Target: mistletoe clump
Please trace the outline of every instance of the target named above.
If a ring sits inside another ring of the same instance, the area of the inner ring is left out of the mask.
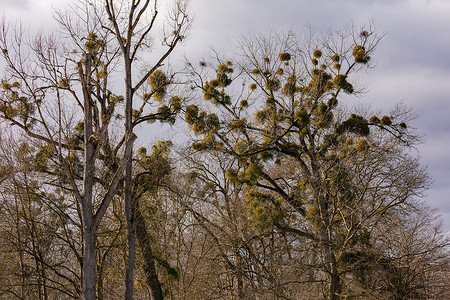
[[[279,56],[280,61],[281,61],[285,62],[290,60],[291,59],[291,55],[288,53],[280,53]]]
[[[158,69],[149,76],[148,81],[153,91],[154,99],[159,102],[162,102],[166,94],[166,88],[168,84],[169,83],[166,75],[162,71]]]
[[[355,46],[353,50],[353,55],[355,59],[355,62],[365,64],[370,60],[370,56],[367,55],[365,47],[361,46]]]

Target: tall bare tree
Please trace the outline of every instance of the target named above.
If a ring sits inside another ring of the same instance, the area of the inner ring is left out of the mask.
[[[181,99],[174,96],[165,104],[166,89],[173,77],[164,74],[161,68],[174,49],[184,37],[190,23],[186,1],[176,1],[167,16],[167,21],[159,27],[163,30],[162,54],[154,59],[146,56],[154,38],[153,31],[157,30],[158,1],[106,1],[81,2],[74,3],[66,11],[56,12],[56,18],[62,29],[60,36],[39,34],[30,41],[24,41],[24,31],[20,26],[12,27],[4,21],[1,28],[0,47],[7,66],[6,75],[2,82],[0,110],[2,120],[18,128],[32,138],[47,143],[61,168],[59,172],[67,189],[72,191],[75,201],[80,205],[83,242],[82,285],[84,299],[96,299],[97,259],[96,243],[99,226],[113,199],[123,187],[128,234],[128,247],[126,281],[126,300],[133,297],[135,259],[134,214],[131,198],[132,166],[132,150],[136,136],[133,132],[133,127],[145,121],[152,122],[157,120],[174,121],[173,115],[179,111]],[[113,138],[111,128],[116,126],[122,115],[125,119],[125,127],[119,140]],[[125,76],[123,85],[110,79],[116,74],[120,74],[122,68]],[[150,102],[155,102],[159,106],[155,112],[150,109]],[[124,113],[117,112],[124,101]],[[114,90],[125,91],[125,96],[113,92]],[[83,121],[77,125],[74,121],[80,117]],[[143,63],[146,59],[151,60],[150,66]],[[81,159],[81,164],[76,164],[76,159]],[[135,103],[138,95],[141,103]],[[80,138],[76,138],[77,130]]]
[[[389,116],[371,116],[361,111],[348,112],[343,104],[344,95],[362,92],[351,80],[353,73],[371,67],[371,57],[381,38],[370,28],[364,29],[351,28],[319,39],[308,34],[304,39],[298,39],[293,32],[254,36],[241,41],[241,61],[225,60],[218,56],[214,72],[207,68],[212,65],[204,62],[201,69],[191,68],[196,77],[195,86],[210,104],[203,109],[191,104],[186,111],[185,118],[193,132],[203,138],[193,143],[193,148],[199,151],[221,152],[235,157],[238,162],[227,171],[228,178],[238,184],[245,184],[251,188],[246,197],[249,207],[248,215],[253,222],[262,228],[275,225],[278,229],[297,236],[300,241],[306,239],[319,248],[316,261],[311,266],[320,266],[317,272],[319,279],[328,281],[327,294],[329,299],[340,299],[345,293],[343,280],[350,269],[342,263],[346,255],[359,247],[370,236],[371,228],[390,211],[404,206],[428,187],[429,176],[415,158],[410,156],[408,148],[418,140],[408,126],[409,112],[401,108],[393,110]]]
[[[124,1],[118,9],[114,0],[105,0],[106,12],[112,27],[111,32],[117,39],[123,60],[125,72],[125,127],[127,135],[132,135],[134,126],[139,122],[133,113],[133,100],[135,95],[148,80],[153,89],[155,100],[162,100],[168,81],[164,74],[158,70],[179,42],[183,40],[190,23],[186,1],[178,0],[169,15],[168,32],[164,32],[163,44],[166,48],[162,56],[154,61],[153,65],[137,78],[133,78],[133,68],[142,52],[149,49],[148,43],[151,38],[150,34],[158,14],[157,1]],[[125,299],[133,299],[135,255],[135,223],[136,213],[132,201],[132,164],[131,160],[126,163],[125,176],[125,215],[127,220],[128,238],[128,262],[127,266]],[[153,5],[153,14],[150,20],[144,20],[143,16]],[[166,106],[165,112],[163,106],[160,111],[161,117],[165,118],[172,113]],[[143,120],[155,119],[154,115],[141,117],[143,105],[137,117]],[[172,98],[174,111],[179,110],[177,98]],[[118,17],[124,8],[128,13],[124,19]],[[155,298],[162,299],[162,295]],[[144,99],[144,103],[149,99]]]

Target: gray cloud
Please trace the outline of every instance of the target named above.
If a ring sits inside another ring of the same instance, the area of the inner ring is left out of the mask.
[[[2,3],[3,9],[9,8],[20,9],[28,9],[30,6],[31,1],[29,0],[3,0]]]

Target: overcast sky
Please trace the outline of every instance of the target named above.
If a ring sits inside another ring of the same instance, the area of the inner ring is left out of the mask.
[[[374,19],[378,32],[387,33],[374,56],[378,64],[376,68],[362,77],[368,85],[370,91],[358,101],[386,111],[396,103],[400,101],[413,108],[418,117],[414,124],[426,136],[426,142],[418,148],[423,164],[427,166],[435,181],[426,200],[431,206],[437,208],[443,217],[446,229],[450,231],[450,85],[450,0],[276,0],[191,0],[192,10],[195,16],[195,22],[185,46],[181,51],[189,58],[196,58],[208,53],[211,46],[226,53],[234,53],[233,45],[238,37],[242,34],[266,32],[273,29],[286,29],[291,28],[301,31],[309,24],[319,32],[342,27],[351,22],[360,24]],[[62,5],[62,0],[0,0],[0,11],[8,20],[19,18],[32,28],[49,28],[51,5]]]

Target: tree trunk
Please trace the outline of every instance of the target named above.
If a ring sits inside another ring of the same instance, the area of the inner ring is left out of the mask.
[[[322,251],[324,258],[324,262],[325,268],[328,274],[329,280],[329,300],[339,300],[341,292],[341,283],[337,268],[336,257],[334,250],[332,249],[330,237],[329,237],[327,228],[324,225],[320,230],[321,237]]]
[[[83,292],[83,300],[96,300],[96,240],[97,236],[96,229],[93,229],[92,226],[85,224],[85,227],[83,231],[83,266],[82,270],[83,274],[82,278]]]
[[[145,221],[140,211],[139,204],[139,200],[135,198],[136,226],[136,232],[138,243],[142,253],[144,260],[143,266],[145,275],[146,282],[150,290],[150,300],[163,300],[163,294],[160,281],[159,281],[155,266],[155,260],[152,251],[150,236],[147,231]]]
[[[126,270],[125,283],[126,287],[125,292],[125,300],[131,300],[134,298],[135,262],[136,243],[135,228],[135,217],[134,206],[132,202],[132,152],[130,152],[130,158],[127,162],[125,169],[125,178],[124,197],[125,213],[127,228],[127,253]],[[125,128],[128,136],[133,136],[132,114],[133,100],[131,63],[130,56],[129,47],[127,47],[125,53],[125,78],[126,92],[125,115]],[[133,15],[131,11],[129,15]]]
[[[237,282],[237,293],[238,299],[242,300],[245,299],[244,286],[242,269],[243,267],[242,257],[241,257],[239,252],[237,251],[235,252],[236,258],[236,266],[237,272],[236,276]]]
[[[131,189],[131,182],[132,170],[131,159],[126,167],[125,176],[125,211],[127,230],[127,253],[126,276],[126,281],[125,300],[132,300],[134,296],[134,283],[135,261],[136,245],[135,222],[135,211],[134,206],[132,202]]]
[[[341,290],[341,286],[340,277],[337,273],[333,272],[334,273],[330,274],[330,286],[329,284],[330,294],[329,299],[332,300],[339,300],[340,298]]]
[[[82,272],[83,300],[96,300],[96,249],[97,227],[94,223],[94,219],[92,207],[93,203],[93,191],[95,163],[95,149],[93,133],[93,127],[91,89],[91,66],[92,58],[91,54],[87,53],[84,65],[84,73],[82,63],[78,63],[79,69],[80,79],[82,86],[84,102],[84,143],[85,147],[84,152],[83,187],[83,195],[81,200],[82,212],[83,240],[83,265]]]
[[[333,248],[332,227],[332,223],[330,220],[330,216],[329,209],[330,199],[328,195],[324,195],[323,188],[319,179],[321,175],[316,163],[312,161],[311,165],[312,173],[316,176],[313,176],[313,185],[315,192],[314,196],[318,201],[322,223],[319,229],[320,241],[322,249],[324,267],[329,277],[329,300],[336,300],[340,299],[341,287],[340,277],[338,273],[335,250]]]

